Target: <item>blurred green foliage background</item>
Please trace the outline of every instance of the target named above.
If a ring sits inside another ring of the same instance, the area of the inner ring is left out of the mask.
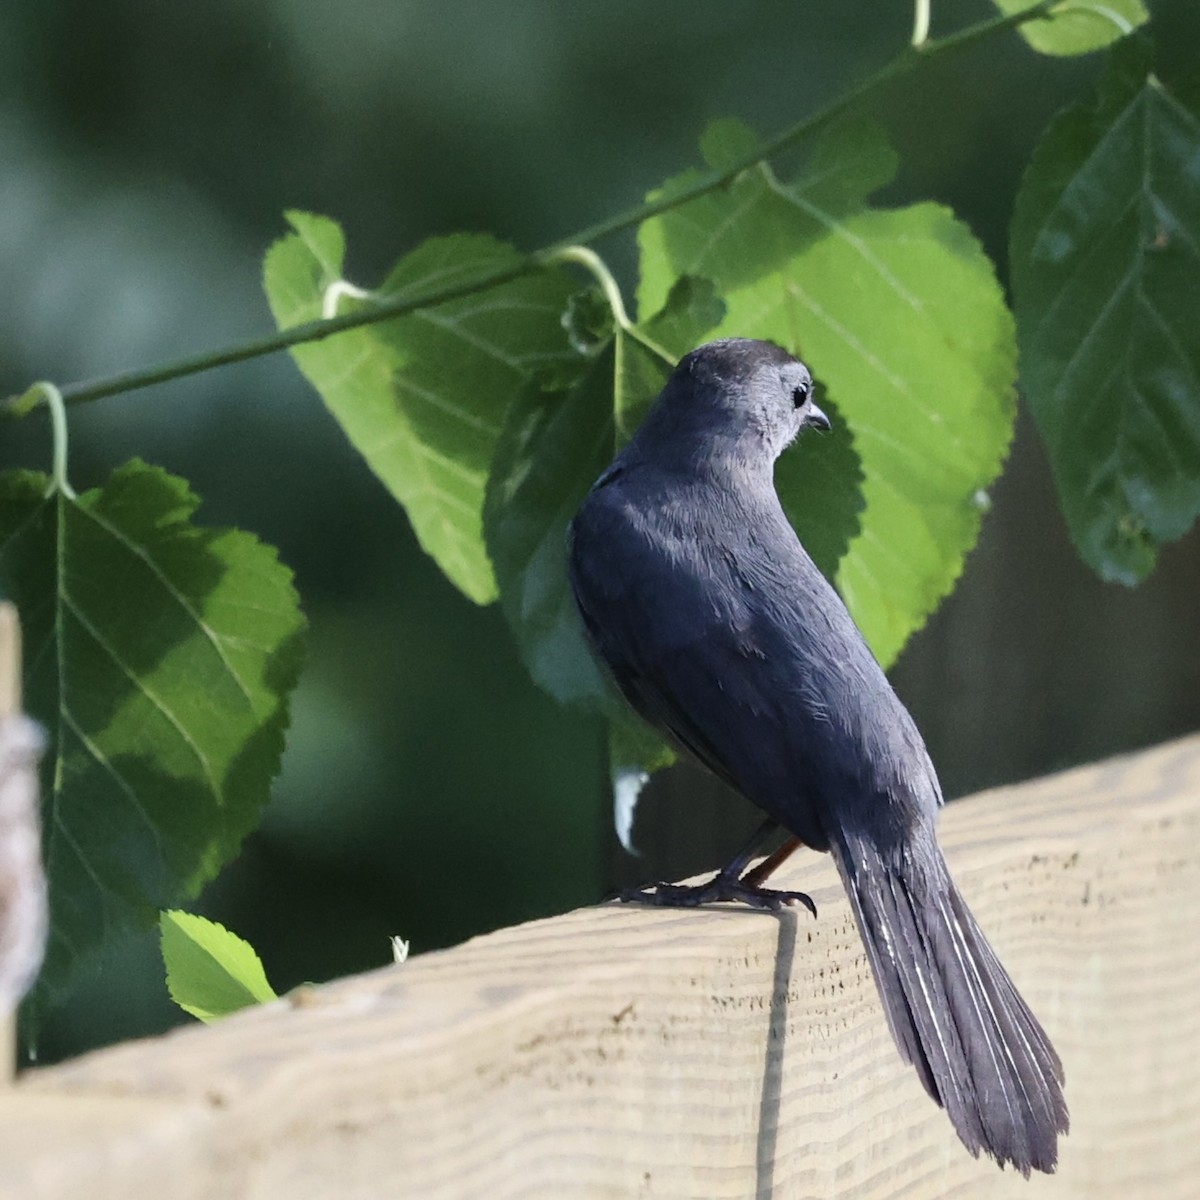
[[[481,229],[531,249],[602,218],[697,160],[696,139],[709,118],[734,114],[768,133],[849,87],[907,43],[910,8],[861,0],[663,0],[552,5],[538,0],[342,0],[211,0],[204,4],[9,0],[0,22],[0,394],[45,377],[62,383],[216,347],[272,328],[259,283],[261,258],[290,206],[331,214],[348,230],[350,278],[367,287],[427,235]],[[713,866],[731,850],[743,813],[684,770],[653,783],[638,822],[641,861],[613,849],[599,727],[558,709],[526,680],[497,607],[475,609],[420,555],[403,516],[360,462],[286,356],[274,356],[74,411],[71,480],[81,490],[136,453],[187,477],[204,498],[202,522],[244,526],[277,545],[294,570],[311,624],[309,665],[293,704],[292,737],[267,821],[199,906],[255,943],[277,989],[385,963],[395,932],[420,953],[502,925],[596,901],[615,881]],[[1071,550],[1032,423],[1022,415],[1013,454],[959,590],[908,648],[893,677],[924,731],[950,796],[1160,740],[1200,726],[1200,541],[1194,533],[1164,553],[1155,576],[1135,593],[1098,583]],[[1095,75],[1097,60],[1042,60],[1011,35],[897,85],[878,108],[905,161],[885,200],[941,199],[972,224],[1003,272],[1006,223],[1023,166],[1045,122]],[[41,1031],[42,1060],[173,1023],[154,936],[147,934],[98,961],[79,997]],[[1191,0],[1152,3],[1162,74],[1195,101],[1200,8]],[[49,435],[43,416],[0,427],[0,467],[46,465]],[[935,33],[988,16],[986,0],[935,3]],[[600,246],[632,293],[632,238]]]

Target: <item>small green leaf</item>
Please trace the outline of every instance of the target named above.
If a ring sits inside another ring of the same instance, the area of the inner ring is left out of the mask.
[[[1012,433],[1013,325],[990,263],[968,230],[945,209],[927,203],[892,211],[868,209],[865,197],[893,174],[896,159],[877,127],[856,121],[832,128],[819,138],[799,179],[785,185],[763,166],[745,171],[729,186],[645,222],[639,230],[641,258],[640,308],[652,310],[663,302],[677,279],[690,273],[714,281],[728,312],[715,334],[771,339],[807,361],[848,427],[863,475],[861,516],[854,479],[836,496],[817,486],[801,492],[791,487],[788,472],[811,471],[830,441],[805,438],[795,460],[780,460],[781,494],[803,541],[826,545],[824,567],[843,539],[850,543],[837,568],[836,583],[877,656],[887,665],[953,585],[978,531],[980,513],[975,497],[997,474]],[[713,168],[728,164],[756,142],[753,135],[724,121],[704,138],[705,155]],[[822,534],[805,527],[812,519],[834,526]]]
[[[859,208],[866,198],[893,181],[901,161],[881,126],[868,118],[848,117],[816,141],[801,174],[789,189],[794,196],[829,214],[844,214]]]
[[[290,576],[271,548],[238,530],[205,529],[190,523],[197,502],[184,481],[135,461],[117,470],[106,485],[71,499],[49,491],[47,477],[23,471],[0,476],[0,588],[17,602],[26,634],[26,707],[51,733],[52,747],[44,762],[44,853],[50,889],[51,925],[45,966],[38,987],[47,999],[67,988],[80,962],[113,931],[153,923],[159,909],[193,896],[233,855],[257,821],[282,752],[288,694],[298,677],[303,623]]]
[[[612,310],[602,290],[597,285],[576,293],[569,298],[562,320],[572,347],[578,355],[591,357],[599,353],[613,336],[614,319]]]
[[[1171,95],[1150,71],[1149,45],[1140,38],[1119,45],[1093,99],[1063,112],[1046,130],[1018,195],[1011,233],[1011,263],[1025,393],[1047,446],[1064,513],[1081,555],[1103,578],[1134,584],[1152,570],[1158,545],[1182,536],[1200,514],[1200,325],[1195,314],[1200,288],[1200,120]]]
[[[160,918],[161,946],[166,972],[166,981],[172,1000],[186,1012],[208,1023],[243,1008],[277,999],[266,977],[261,961],[249,943],[217,923],[187,912],[171,910],[162,912]]]
[[[1062,0],[1057,5],[1052,5],[1046,17],[1028,21],[1019,26],[1019,31],[1033,49],[1047,55],[1064,56],[1080,55],[1104,48],[1131,33],[1150,18],[1142,0]],[[993,0],[1003,14],[1014,14],[1031,8],[1034,0]]]
[[[293,349],[294,358],[375,473],[406,510],[420,542],[456,586],[477,603],[487,603],[496,597],[495,581],[482,538],[482,504],[491,459],[510,403],[535,373],[574,358],[561,319],[573,286],[563,272],[537,269],[504,283],[382,323],[359,328]],[[325,290],[342,279],[343,241],[339,227],[327,218],[292,212],[287,216],[297,233],[279,240],[267,254],[263,280],[273,312],[281,329],[321,317]],[[487,236],[459,235],[427,241],[402,259],[378,293],[389,297],[468,285],[501,272],[523,270],[523,260],[515,250]],[[344,312],[371,301],[342,300]]]

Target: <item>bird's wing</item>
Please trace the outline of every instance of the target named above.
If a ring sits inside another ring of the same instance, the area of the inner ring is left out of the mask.
[[[794,756],[791,726],[805,717],[789,662],[766,645],[773,639],[760,614],[742,602],[737,586],[713,589],[708,575],[714,565],[686,557],[636,564],[573,558],[571,576],[578,605],[592,643],[630,705],[663,735],[784,824],[807,843],[822,848],[825,842],[806,794],[816,746]],[[713,594],[722,596],[722,605],[714,607]]]
[[[651,664],[636,651],[634,643],[609,625],[600,625],[581,601],[579,606],[591,640],[622,694],[637,713],[669,741],[690,754],[715,775],[734,788],[740,786],[726,767],[718,737],[714,737],[704,721],[695,719],[676,699],[681,690],[678,672],[671,669],[671,662],[660,655],[657,663]]]
[[[591,553],[571,553],[572,584],[593,644],[631,705],[651,724],[809,844],[824,849],[828,839],[821,827],[833,820],[875,830],[879,838],[900,838],[907,822],[931,819],[941,793],[920,736],[841,602],[790,532],[760,527],[757,547],[716,537],[677,539],[661,525],[644,538],[629,537],[628,513],[602,502],[580,514]]]

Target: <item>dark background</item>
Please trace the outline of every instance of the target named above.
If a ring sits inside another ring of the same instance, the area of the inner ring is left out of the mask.
[[[547,4],[544,0],[266,0],[170,4],[157,0],[9,0],[0,16],[0,395],[43,377],[63,383],[223,345],[271,328],[258,277],[262,255],[291,206],[331,214],[347,229],[350,278],[370,287],[404,251],[431,234],[481,229],[533,249],[638,201],[647,189],[696,161],[695,142],[708,119],[733,114],[770,133],[855,83],[908,42],[908,7],[860,0]],[[266,823],[197,906],[251,939],[278,989],[387,962],[389,933],[411,938],[417,954],[497,926],[595,901],[614,881],[716,865],[750,818],[693,776],[677,772],[653,783],[639,819],[640,862],[613,849],[599,728],[556,707],[526,680],[497,608],[480,610],[461,597],[418,551],[404,516],[361,463],[285,355],[90,405],[73,413],[71,479],[78,490],[101,482],[113,466],[136,453],[187,477],[204,498],[203,522],[244,526],[277,545],[294,570],[311,624],[309,664],[294,703],[291,742]],[[893,677],[924,731],[949,796],[1165,739],[1200,726],[1200,541],[1194,533],[1163,553],[1158,572],[1137,592],[1100,584],[1076,559],[1058,512],[1041,443],[1023,412],[1010,462],[959,590],[908,648]],[[877,106],[905,160],[886,202],[942,199],[974,227],[1004,272],[1005,227],[1023,165],[1048,118],[1093,79],[1101,60],[1044,60],[1010,35],[895,86]],[[166,999],[154,937],[117,947],[91,970],[77,1000],[42,1030],[42,1061],[180,1019]],[[1193,0],[1153,3],[1162,75],[1195,99],[1200,10]],[[49,465],[48,429],[42,416],[0,427],[0,467]],[[937,18],[957,26],[989,15],[985,0],[938,4]],[[631,289],[634,245],[628,236],[599,247]]]

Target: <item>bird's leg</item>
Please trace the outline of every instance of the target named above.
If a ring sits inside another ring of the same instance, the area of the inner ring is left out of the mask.
[[[747,865],[778,825],[773,819],[767,819],[742,850],[722,870],[706,883],[697,885],[686,885],[658,882],[622,891],[618,897],[621,901],[659,906],[694,907],[709,903],[737,901],[759,908],[774,910],[794,904],[802,904],[816,917],[816,906],[806,893],[764,888],[762,882],[801,844],[798,838],[793,837],[756,867],[746,872]]]
[[[780,847],[755,867],[745,873],[741,878],[741,882],[751,887],[760,887],[770,875],[774,873],[793,852],[803,844],[798,837],[790,836]]]

